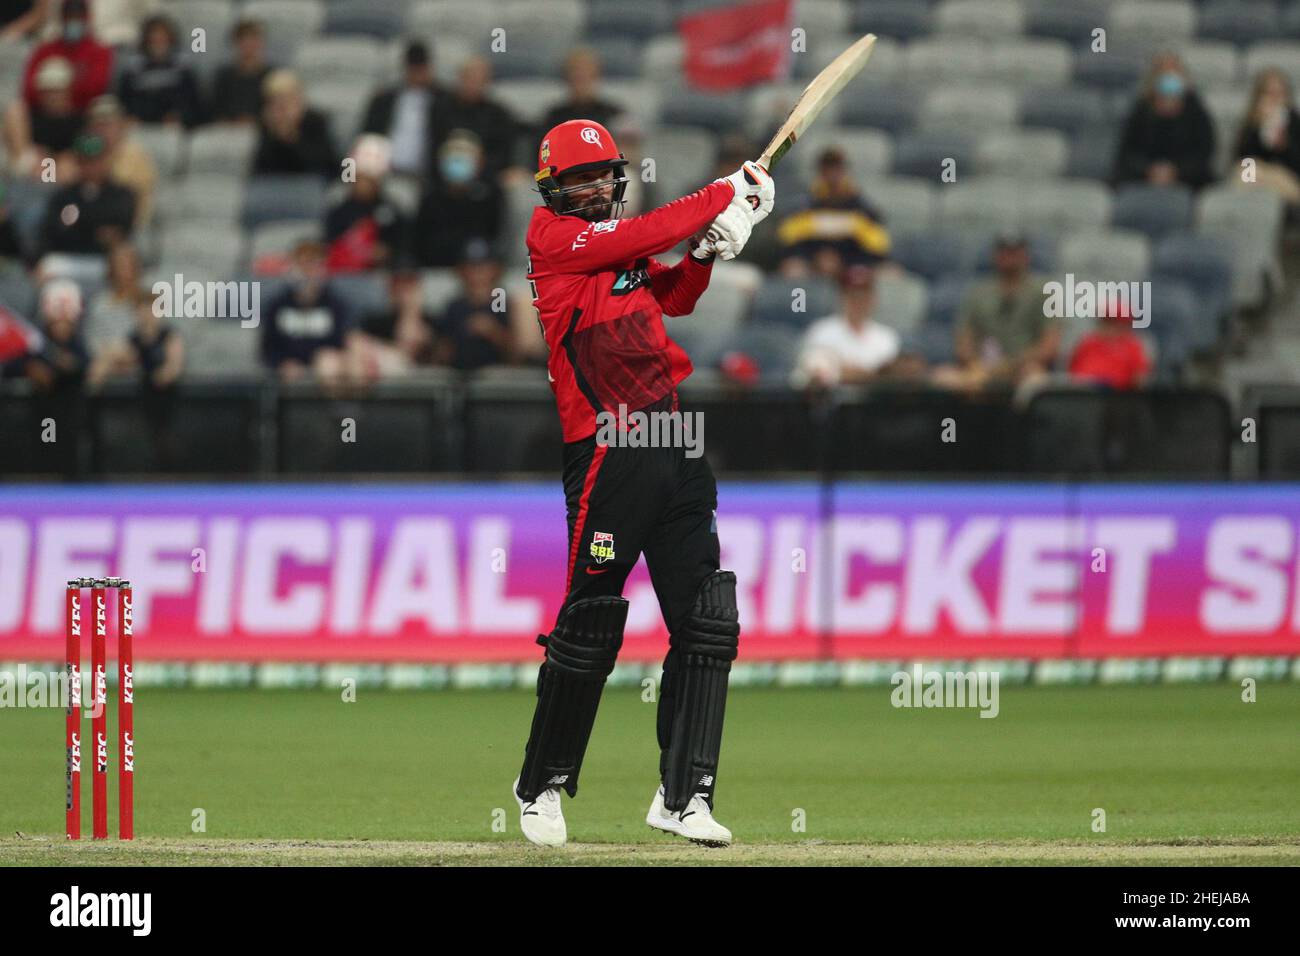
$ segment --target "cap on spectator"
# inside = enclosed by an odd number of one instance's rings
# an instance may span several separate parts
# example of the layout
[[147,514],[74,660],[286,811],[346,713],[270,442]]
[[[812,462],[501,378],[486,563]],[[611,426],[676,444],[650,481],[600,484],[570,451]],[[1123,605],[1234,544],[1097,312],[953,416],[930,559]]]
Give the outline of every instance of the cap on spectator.
[[82,134],[77,137],[74,143],[74,151],[77,155],[89,158],[101,156],[105,150],[105,143],[102,137],[92,134]]
[[496,257],[488,240],[481,237],[474,237],[468,240],[464,248],[460,262],[462,264],[474,264],[486,262],[494,262]]
[[1023,231],[1013,228],[1009,228],[1000,231],[995,235],[994,246],[996,250],[1025,248],[1028,244],[1028,239]]
[[416,40],[409,43],[405,48],[403,61],[406,66],[411,67],[428,65],[430,61],[428,46],[422,41]]
[[355,161],[356,174],[376,179],[382,179],[389,171],[391,156],[391,141],[386,137],[378,134],[369,133],[359,136],[353,147],[351,158]]
[[117,97],[111,94],[104,94],[94,99],[89,106],[89,118],[93,121],[118,118],[123,115],[121,104]]
[[74,79],[74,71],[69,61],[63,57],[53,56],[43,61],[36,74],[35,79],[36,89],[40,91],[53,90],[61,90],[70,87]]
[[78,318],[82,310],[82,293],[78,284],[69,278],[56,278],[46,283],[40,292],[40,308],[43,315]]

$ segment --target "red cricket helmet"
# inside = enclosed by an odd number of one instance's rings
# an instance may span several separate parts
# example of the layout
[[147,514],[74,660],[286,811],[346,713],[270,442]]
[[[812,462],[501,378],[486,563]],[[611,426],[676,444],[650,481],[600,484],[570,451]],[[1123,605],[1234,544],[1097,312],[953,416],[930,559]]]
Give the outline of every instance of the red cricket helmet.
[[[538,189],[547,205],[558,214],[573,214],[607,206],[607,218],[616,205],[621,214],[628,179],[620,171],[628,162],[609,132],[603,125],[592,120],[574,119],[557,125],[544,136],[539,148],[536,178]],[[591,187],[584,185],[562,187],[558,181],[563,175],[603,169],[615,170],[613,199],[608,202],[593,203],[578,209],[569,208],[568,194]]]

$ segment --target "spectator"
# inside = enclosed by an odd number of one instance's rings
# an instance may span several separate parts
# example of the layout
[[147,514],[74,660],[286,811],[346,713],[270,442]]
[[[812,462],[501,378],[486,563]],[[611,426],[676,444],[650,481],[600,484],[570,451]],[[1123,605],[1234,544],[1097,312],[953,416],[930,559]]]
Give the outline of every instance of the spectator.
[[1044,278],[1031,273],[1028,240],[1017,231],[998,235],[994,245],[993,259],[996,276],[975,285],[968,291],[959,309],[954,345],[960,367],[946,370],[936,376],[936,384],[974,391],[987,386],[1012,387],[1041,378],[1052,366],[1059,346],[1060,330],[1056,323],[1044,313]]
[[427,365],[433,362],[435,316],[424,308],[424,296],[419,270],[400,262],[388,275],[388,304],[383,310],[365,317],[364,330],[374,340],[372,351],[379,375],[388,376],[404,372],[416,365]]
[[846,266],[840,273],[841,303],[840,313],[817,320],[809,327],[802,340],[792,382],[797,387],[824,388],[839,384],[861,384],[904,371],[909,361],[903,358],[900,338],[896,330],[873,320],[876,302],[875,269],[870,262],[859,260]]
[[47,157],[55,159],[55,172],[73,167],[71,148],[84,123],[84,115],[74,107],[72,94],[73,70],[68,61],[60,57],[49,57],[42,62],[34,81],[37,92],[36,103],[31,107],[21,99],[15,99],[5,112],[5,147],[11,159],[11,169],[17,176],[40,177],[46,171],[42,164]]
[[569,53],[564,63],[564,75],[568,90],[567,99],[557,104],[548,111],[542,123],[539,135],[568,120],[577,118],[594,120],[612,131],[615,118],[623,109],[611,102],[598,97],[597,90],[601,77],[601,66],[599,58],[595,51],[586,47],[579,47]]
[[1069,372],[1072,378],[1118,390],[1131,390],[1139,388],[1144,384],[1151,370],[1151,362],[1142,340],[1132,328],[1130,312],[1125,305],[1118,303],[1111,309],[1103,308],[1096,328],[1082,337],[1077,345],[1069,362]]
[[1254,158],[1256,182],[1279,193],[1293,209],[1300,205],[1300,113],[1296,110],[1289,77],[1280,69],[1270,68],[1260,71],[1255,80],[1246,117],[1239,132],[1236,145],[1236,158]]
[[428,172],[434,128],[434,112],[438,97],[444,93],[436,82],[427,46],[422,41],[412,41],[404,52],[404,71],[401,85],[382,90],[374,95],[367,106],[362,128],[364,132],[377,134],[388,138],[392,145],[391,169],[398,174],[422,177]]
[[39,98],[36,82],[36,76],[42,64],[49,58],[58,57],[67,61],[73,69],[72,92],[73,108],[79,112],[85,111],[92,100],[108,91],[113,69],[113,51],[95,39],[89,25],[87,0],[64,0],[61,15],[61,30],[58,38],[41,44],[34,51],[25,69],[23,97],[30,111],[35,109]]
[[246,124],[256,123],[262,112],[263,102],[263,84],[271,69],[265,54],[265,31],[261,22],[251,19],[243,19],[236,24],[232,32],[234,55],[232,62],[222,65],[217,72],[214,81],[212,111],[216,121]]
[[1155,56],[1149,69],[1142,94],[1129,113],[1122,132],[1113,177],[1116,183],[1143,182],[1155,185],[1181,184],[1196,190],[1211,180],[1211,165],[1214,148],[1214,132],[1211,119],[1197,92],[1192,88],[1184,66],[1177,55],[1166,53]]
[[79,181],[62,188],[49,199],[41,232],[40,253],[57,252],[80,254],[101,254],[131,234],[135,211],[135,198],[130,189],[111,181],[105,143],[101,137],[84,134],[77,140],[74,151],[77,158]]
[[502,266],[493,256],[489,244],[480,238],[467,243],[457,267],[462,292],[447,305],[437,329],[438,335],[435,353],[439,362],[461,370],[475,370],[486,366],[513,362],[514,354],[506,297],[497,293]]
[[85,375],[88,359],[80,334],[79,324],[82,310],[82,293],[76,283],[68,279],[55,279],[43,286],[40,297],[40,330],[43,339],[40,350],[20,360],[22,374],[32,382],[36,390],[43,395],[56,398],[68,398],[79,395]]
[[139,371],[147,405],[156,413],[150,418],[157,418],[169,401],[184,367],[184,346],[181,336],[155,313],[155,295],[147,290],[136,289],[131,297],[132,326],[126,335],[116,338],[96,354],[88,372],[87,384],[90,389],[97,389],[106,379]]
[[84,324],[83,339],[90,356],[97,357],[112,343],[127,338],[133,326],[135,310],[141,278],[141,269],[138,253],[132,244],[122,242],[110,249],[107,260],[107,286],[92,298]]
[[328,248],[327,261],[330,272],[354,272],[383,268],[405,252],[407,223],[399,209],[383,195],[383,182],[388,170],[391,146],[386,138],[373,134],[363,134],[358,140],[351,156],[355,164],[355,178],[346,197],[326,213],[324,233]]
[[264,305],[263,314],[270,319],[263,323],[262,354],[264,362],[284,382],[298,381],[311,374],[329,389],[362,379],[360,372],[363,356],[363,344],[346,303],[330,286],[325,263],[325,250],[319,242],[305,240],[295,247],[289,286]]
[[131,136],[121,105],[113,95],[105,95],[92,103],[89,113],[90,131],[104,140],[110,163],[110,176],[116,182],[129,188],[136,197],[135,229],[140,229],[151,221],[158,170],[150,153]]
[[264,100],[259,142],[253,168],[254,174],[293,174],[312,173],[328,178],[338,176],[341,167],[327,121],[323,114],[307,106],[300,82],[295,74],[286,69],[277,69],[268,74],[263,85]]
[[169,17],[156,15],[148,18],[142,26],[138,52],[131,57],[119,82],[119,96],[126,112],[142,123],[193,126],[202,119],[198,82],[191,68],[179,62],[177,28]]
[[865,201],[852,179],[845,154],[839,147],[831,146],[822,151],[817,162],[817,172],[807,195],[801,198],[795,210],[781,221],[777,233],[781,257],[780,270],[786,277],[797,278],[813,273],[825,276],[836,276],[844,262],[862,259],[870,263],[879,263],[889,255],[891,241],[881,213]]
[[[437,158],[441,158],[443,145],[454,130],[468,130],[476,135],[481,145],[485,178],[498,179],[508,168],[515,168],[519,125],[507,108],[487,95],[492,73],[486,57],[472,56],[461,66],[456,87],[444,96],[439,96],[435,101],[433,148]],[[433,178],[438,179],[439,169],[435,166]]]
[[643,147],[644,138],[643,129],[636,119],[629,114],[620,114],[609,129],[628,161],[627,185],[624,195],[624,217],[631,217],[656,208],[661,204],[657,200],[657,191],[653,182],[646,182],[642,175]]
[[416,229],[416,252],[420,264],[427,267],[444,267],[457,265],[468,241],[475,237],[495,241],[501,230],[503,211],[502,190],[495,180],[484,178],[482,146],[472,132],[456,130],[447,138],[439,154],[439,176],[422,200],[417,214]]

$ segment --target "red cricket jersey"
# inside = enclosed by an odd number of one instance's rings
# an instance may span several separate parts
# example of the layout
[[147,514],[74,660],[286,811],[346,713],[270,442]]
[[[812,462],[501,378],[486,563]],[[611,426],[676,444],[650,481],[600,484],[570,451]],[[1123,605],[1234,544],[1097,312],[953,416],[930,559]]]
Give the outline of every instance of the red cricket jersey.
[[641,216],[591,223],[574,216],[557,214],[544,205],[535,209],[526,235],[533,300],[549,351],[548,368],[566,443],[587,438],[597,431],[596,415],[603,410],[616,413],[621,403],[633,412],[667,396],[693,369],[687,354],[667,336],[661,317],[689,314],[707,287],[712,265],[687,255],[672,268],[652,258],[697,233],[721,213],[734,197],[730,183],[716,182]]

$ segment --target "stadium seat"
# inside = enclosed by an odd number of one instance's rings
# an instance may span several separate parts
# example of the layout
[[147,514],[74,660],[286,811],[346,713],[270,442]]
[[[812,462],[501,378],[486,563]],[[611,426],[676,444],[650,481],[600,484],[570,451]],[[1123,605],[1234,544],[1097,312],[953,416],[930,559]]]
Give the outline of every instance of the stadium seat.
[[794,26],[805,28],[810,39],[814,42],[824,36],[848,33],[850,28],[850,11],[851,3],[847,0],[803,0],[796,7]]
[[1138,37],[1151,38],[1162,45],[1193,36],[1196,31],[1197,10],[1191,0],[1117,0],[1111,7],[1106,25],[1112,35],[1123,37]]
[[[793,64],[792,78],[804,86],[835,58],[860,37],[850,32],[809,38],[809,45],[807,51],[792,51]],[[888,37],[879,36],[871,57],[870,69],[851,81],[844,91],[847,97],[856,99],[860,87],[874,83],[890,83],[900,79],[905,69],[902,47],[898,41]]]
[[1052,182],[1027,181],[1023,184],[1021,200],[1024,213],[1023,227],[1031,233],[1054,235],[1078,229],[1103,229],[1110,223],[1112,202],[1110,190],[1102,184],[1086,180],[1063,179]]
[[317,83],[340,77],[346,78],[358,86],[367,87],[378,78],[384,64],[384,48],[380,42],[371,38],[351,36],[311,37],[299,47],[294,57],[293,64],[307,90]]
[[1252,79],[1262,70],[1268,67],[1276,67],[1281,69],[1295,82],[1300,76],[1300,42],[1292,41],[1265,41],[1254,44],[1247,50],[1245,60],[1245,75]]
[[213,221],[233,223],[238,220],[244,199],[245,180],[240,176],[213,174],[192,174],[183,180],[163,185],[156,195],[155,216],[165,224],[193,221]]
[[186,167],[188,175],[209,173],[230,176],[244,175],[249,169],[257,142],[257,130],[251,126],[223,126],[201,127],[189,136]]
[[743,316],[749,303],[739,288],[723,283],[712,283],[699,301],[693,314],[679,317],[665,317],[664,322],[669,336],[686,350],[692,361],[699,368],[715,367],[737,336]]
[[1113,124],[1083,127],[1074,136],[1071,142],[1069,157],[1065,171],[1065,176],[1108,181],[1113,173],[1118,144],[1119,133]]
[[213,39],[227,37],[235,19],[236,6],[228,0],[173,0],[168,6],[167,13],[174,19],[181,36],[189,36],[195,28],[201,28],[205,30],[210,50]]
[[540,123],[547,111],[566,98],[566,89],[562,81],[551,79],[534,78],[530,80],[515,80],[496,82],[493,87],[495,96],[505,103],[520,121],[530,124]]
[[965,83],[986,77],[991,71],[987,53],[987,44],[979,40],[950,36],[937,36],[914,41],[905,48],[905,67],[908,80],[915,85],[931,86],[947,83]]
[[1276,5],[1266,0],[1255,0],[1245,3],[1234,0],[1211,0],[1201,8],[1197,32],[1200,37],[1224,41],[1235,46],[1246,46],[1252,43],[1274,39],[1281,34],[1281,22]]
[[696,128],[670,127],[664,126],[647,133],[643,144],[642,155],[655,159],[655,184],[662,201],[667,201],[695,190],[711,180],[716,150],[716,138],[710,133]]
[[1034,0],[1027,7],[1023,30],[1027,35],[1062,40],[1075,49],[1091,41],[1093,31],[1105,23],[1108,4],[1099,0],[1078,0],[1068,3],[1062,3],[1057,0]]
[[1185,45],[1179,49],[1179,53],[1194,83],[1199,87],[1228,86],[1240,83],[1241,58],[1236,47],[1232,43],[1216,41],[1202,41]]
[[1076,48],[1074,64],[1074,82],[1106,91],[1134,92],[1149,62],[1149,56],[1138,52],[1127,52],[1112,49],[1104,53],[1093,53],[1089,47]]
[[1220,316],[1198,299],[1195,287],[1186,283],[1179,276],[1156,273],[1151,276],[1150,331],[1154,334],[1170,361],[1181,355],[1211,351],[1218,346],[1222,337],[1223,325]]
[[384,311],[389,305],[386,281],[384,276],[376,272],[334,275],[330,281],[330,285],[347,304],[353,315],[358,318]]
[[336,143],[346,152],[360,129],[370,94],[367,87],[341,75],[329,79],[317,80],[306,88],[306,96],[309,104],[327,117],[330,131]]
[[991,80],[1012,85],[1018,90],[1028,87],[1060,87],[1068,84],[1073,71],[1073,55],[1070,48],[1064,41],[1042,38],[1018,38],[990,43],[987,55],[987,74]]
[[461,0],[412,0],[407,13],[407,31],[409,36],[426,40],[444,36],[455,38],[476,37],[486,37],[494,27],[501,26],[503,21],[502,0],[473,0],[472,4]]
[[250,260],[255,268],[260,258],[267,256],[277,257],[288,256],[299,242],[306,240],[320,240],[322,236],[322,226],[320,220],[304,219],[266,221],[251,231],[250,242]]
[[20,268],[2,268],[0,272],[0,304],[20,316],[29,320],[34,320],[37,312],[38,290],[26,271]]
[[421,270],[421,288],[426,309],[435,313],[441,313],[451,301],[460,294],[461,288],[459,279],[454,269],[450,268]]
[[1281,284],[1280,266],[1277,259],[1284,204],[1280,196],[1267,189],[1235,184],[1220,184],[1203,189],[1196,200],[1196,232],[1217,239],[1233,256],[1234,305],[1257,305],[1262,303],[1270,290]]
[[740,327],[725,352],[739,352],[750,356],[759,367],[760,380],[772,384],[785,384],[797,360],[800,343],[800,333],[798,329],[787,324],[759,321],[752,321]]
[[894,176],[874,177],[860,184],[864,195],[871,204],[881,209],[891,230],[898,230],[918,232],[930,229],[933,222],[937,187],[933,178]]
[[960,306],[973,280],[969,275],[950,275],[930,285],[927,306],[926,326],[943,329],[951,339],[959,317]]
[[250,229],[267,222],[289,219],[320,219],[324,210],[324,195],[325,187],[320,178],[312,175],[263,175],[250,178],[247,189],[243,214],[243,224]]
[[1214,316],[1226,315],[1230,307],[1233,278],[1231,256],[1215,238],[1190,232],[1177,232],[1164,237],[1155,245],[1152,262],[1153,272],[1177,278],[1193,288],[1199,303]]
[[166,228],[161,245],[164,254],[157,270],[165,275],[172,271],[202,279],[225,281],[233,279],[240,270],[244,255],[244,237],[236,226],[215,221],[173,223]]
[[653,37],[647,44],[644,55],[645,77],[651,84],[660,87],[672,86],[681,83],[683,74],[683,45],[680,37],[675,34],[666,34]]
[[[791,81],[787,82],[763,84],[746,93],[745,119],[745,130],[748,135],[765,143],[784,121],[798,100],[806,86],[806,82]],[[814,125],[806,132],[805,137],[811,137],[819,129],[835,127],[838,115],[839,97],[829,103]]]
[[164,180],[178,174],[182,168],[186,147],[185,134],[181,128],[173,126],[139,124],[131,131],[130,138],[139,143],[151,157],[157,169],[160,179]]
[[908,271],[932,283],[938,282],[951,275],[969,272],[971,267],[966,246],[952,230],[943,229],[918,232],[896,231],[891,235],[892,245],[890,258]]
[[531,79],[553,82],[562,77],[564,50],[547,44],[527,45],[517,42],[516,46],[508,49],[508,53],[494,56],[491,61],[494,79],[501,81]]
[[242,16],[263,22],[265,30],[268,60],[278,65],[291,63],[300,45],[318,33],[324,22],[326,10],[323,0],[248,0],[241,12]]
[[507,31],[507,37],[525,38],[528,44],[545,44],[557,49],[566,49],[574,46],[585,31],[586,0],[501,0],[499,25]]
[[401,36],[405,32],[407,5],[406,0],[336,0],[327,5],[322,32],[328,35],[343,35],[366,36],[385,41]]
[[972,177],[964,179],[960,178],[956,183],[944,185],[938,192],[938,222],[941,227],[957,230],[981,230],[985,231],[1017,227],[1022,220],[1021,197],[1025,182],[1017,177]]
[[932,31],[931,11],[927,5],[906,0],[858,0],[853,6],[850,29],[860,35],[867,32],[904,41],[927,35]]
[[832,145],[840,147],[844,152],[854,179],[860,182],[868,178],[886,174],[892,166],[893,154],[893,142],[888,133],[875,129],[832,127],[825,129],[814,126],[805,138],[800,139],[798,149],[791,152],[785,161],[791,166],[797,180],[806,183],[811,180],[818,159],[823,149]]
[[957,35],[965,37],[974,36],[992,40],[1022,33],[1025,14],[1020,3],[1015,0],[943,0],[935,7],[933,24],[936,33]]
[[659,125],[662,93],[645,80],[639,77],[626,79],[605,79],[601,85],[601,96],[620,106],[625,114],[640,123],[644,130],[648,130]]
[[923,95],[917,121],[919,130],[964,133],[974,136],[993,130],[1008,130],[1017,124],[1018,107],[1016,94],[1010,86],[974,83],[967,85],[932,88]]
[[1088,277],[1103,281],[1129,281],[1145,279],[1149,272],[1151,256],[1149,239],[1144,235],[1133,231],[1113,229],[1104,231],[1070,233],[1063,238],[1060,245],[1060,271],[1074,273],[1076,277]]
[[[588,45],[595,49],[599,56],[603,78],[611,78],[640,80],[643,69],[643,46],[634,40],[623,36],[609,36],[607,37],[594,37],[587,41]],[[558,78],[563,73],[557,73]]]
[[716,133],[735,132],[743,127],[745,102],[743,94],[702,92],[680,88],[666,93],[660,110],[661,120],[664,124],[681,127],[693,127],[711,130]]
[[1070,154],[1065,135],[1058,131],[1049,129],[1018,129],[1006,131],[996,131],[979,135],[976,141],[976,164],[978,172],[985,175],[1019,175],[1028,178],[1059,178],[1064,172]]
[[911,334],[920,328],[926,316],[928,295],[926,281],[912,275],[882,272],[876,278],[876,302],[872,319],[893,328],[903,335]]
[[186,378],[205,377],[227,379],[238,373],[255,374],[260,366],[259,353],[262,333],[260,328],[244,328],[238,320],[209,318],[185,323],[183,335],[186,347]]
[[1021,94],[1019,108],[1020,120],[1023,126],[1055,129],[1069,134],[1083,127],[1104,124],[1108,119],[1105,98],[1101,91],[1081,86],[1056,87],[1028,89]]
[[974,170],[974,144],[971,137],[953,133],[935,132],[909,132],[899,136],[895,144],[894,174],[916,176],[937,183],[947,160],[955,160],[956,173],[961,177],[961,170]]
[[589,43],[616,36],[625,37],[634,41],[643,42],[658,34],[670,33],[675,25],[671,0],[589,0],[585,26],[585,34]]
[[1300,38],[1300,3],[1295,0],[1291,0],[1282,11],[1280,18],[1280,35],[1292,38]]
[[905,83],[891,85],[869,85],[858,90],[853,97],[838,106],[839,122],[846,126],[866,126],[882,129],[896,135],[909,129],[914,125],[917,111],[918,96],[915,88]]
[[817,276],[793,280],[770,275],[764,281],[755,297],[751,322],[782,324],[799,328],[805,327],[818,319],[835,313],[838,307],[838,291],[829,280]]
[[1116,229],[1126,229],[1142,232],[1154,241],[1169,233],[1189,227],[1192,219],[1192,198],[1189,190],[1180,186],[1170,186],[1162,187],[1143,184],[1131,184],[1120,187],[1117,191],[1112,212],[1112,222]]

